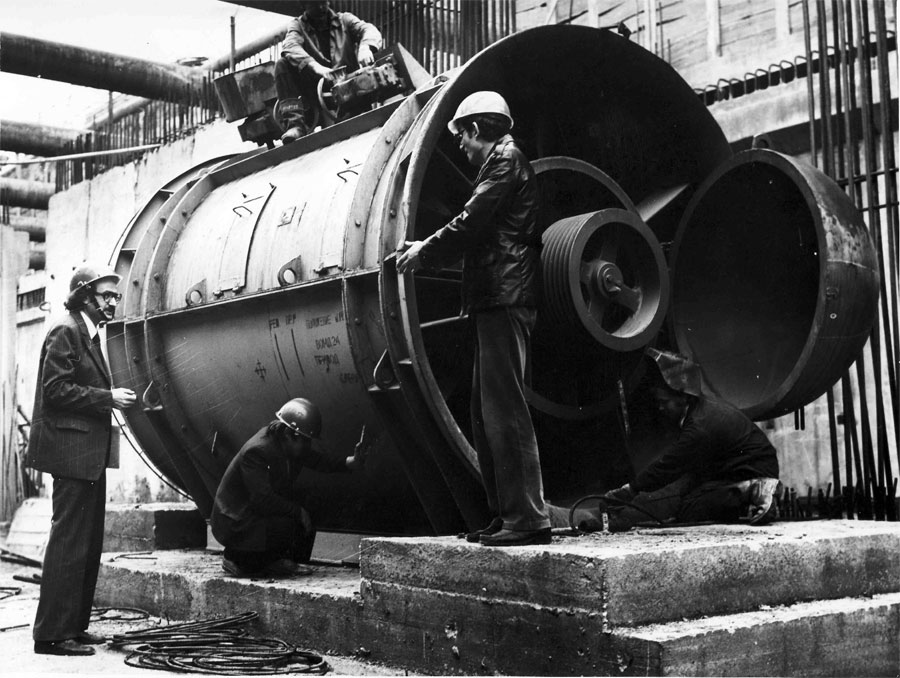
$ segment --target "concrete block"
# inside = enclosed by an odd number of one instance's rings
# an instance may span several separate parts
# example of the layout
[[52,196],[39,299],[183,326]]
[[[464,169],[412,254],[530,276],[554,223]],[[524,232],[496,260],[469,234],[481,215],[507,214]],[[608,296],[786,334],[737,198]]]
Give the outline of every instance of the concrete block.
[[626,534],[555,537],[552,545],[493,550],[453,538],[367,539],[362,542],[361,576],[376,591],[381,584],[395,584],[485,598],[604,614],[613,626],[630,626],[742,612],[765,606],[784,605],[803,601],[879,594],[900,591],[900,523],[879,523],[864,521],[820,521],[776,524],[760,528],[735,525],[637,530]]
[[808,602],[733,615],[634,629],[631,637],[665,648],[661,675],[695,676],[900,676],[900,592],[870,597]]
[[[634,627],[614,626],[601,611],[556,607],[384,582],[373,585],[359,579],[358,571],[346,568],[321,567],[312,576],[286,580],[247,580],[222,576],[220,555],[197,551],[160,551],[151,560],[104,557],[95,605],[137,607],[174,621],[218,617],[253,610],[261,615],[250,630],[253,634],[279,637],[311,651],[352,655],[422,674],[463,675],[686,675],[745,676],[749,675],[862,676],[896,676],[900,655],[900,593],[764,607],[746,612]],[[456,564],[447,560],[448,572]]]
[[150,503],[148,504],[111,504],[107,505],[104,542],[104,552],[126,552],[189,548],[205,548],[207,541],[207,525],[199,511],[192,503]]
[[221,555],[205,551],[157,551],[150,558],[132,559],[111,556],[103,558],[94,604],[98,606],[135,607],[172,620],[193,620],[232,615],[253,610],[260,615],[251,631],[257,634],[277,637],[303,648],[346,655],[358,654],[361,642],[368,635],[360,626],[359,576],[357,570],[338,568],[319,568],[314,575],[292,579],[235,579],[224,574]]

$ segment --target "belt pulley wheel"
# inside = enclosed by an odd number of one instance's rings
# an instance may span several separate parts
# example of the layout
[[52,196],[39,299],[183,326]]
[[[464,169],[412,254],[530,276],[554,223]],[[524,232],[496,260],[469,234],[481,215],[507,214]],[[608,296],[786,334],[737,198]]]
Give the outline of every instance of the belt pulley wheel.
[[542,259],[544,282],[545,312],[558,325],[578,327],[581,333],[607,349],[623,352],[644,348],[653,338],[663,322],[669,300],[669,286],[666,263],[660,246],[653,233],[637,214],[621,209],[611,208],[562,219],[551,225],[544,233]]

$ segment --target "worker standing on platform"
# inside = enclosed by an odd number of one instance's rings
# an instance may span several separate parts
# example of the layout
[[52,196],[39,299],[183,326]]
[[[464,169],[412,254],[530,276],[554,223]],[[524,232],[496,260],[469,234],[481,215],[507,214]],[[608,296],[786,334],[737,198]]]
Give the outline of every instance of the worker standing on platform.
[[310,574],[313,570],[301,564],[309,561],[315,538],[315,530],[309,514],[295,494],[294,483],[303,467],[322,472],[358,471],[363,468],[371,443],[364,428],[353,456],[334,459],[313,450],[312,440],[319,438],[322,426],[321,414],[315,404],[305,398],[294,398],[283,405],[276,414],[276,418],[247,441],[230,463],[218,487],[210,523],[214,537],[225,547],[223,569],[233,576],[242,577],[258,575],[280,577]]
[[281,57],[275,64],[275,86],[278,99],[276,116],[283,130],[282,142],[289,143],[309,133],[318,99],[317,86],[321,79],[331,80],[335,69],[342,67],[349,73],[374,62],[374,55],[382,46],[382,36],[376,27],[348,12],[334,12],[327,1],[302,2],[305,9],[302,15],[292,20],[287,29],[283,43]]
[[473,438],[489,506],[494,518],[488,527],[465,535],[468,540],[491,546],[507,546],[551,543],[550,520],[544,498],[538,446],[525,395],[525,372],[530,346],[530,336],[536,321],[540,274],[540,236],[537,225],[538,192],[534,169],[509,133],[514,124],[506,101],[495,91],[479,91],[463,99],[448,127],[472,166],[480,167],[473,193],[460,214],[424,241],[407,242],[396,263],[399,273],[413,272],[424,267],[439,267],[463,258],[463,302],[476,328],[476,349],[471,406]]
[[[676,440],[662,455],[639,474],[635,481],[605,494],[609,504],[609,527],[611,531],[626,531],[638,523],[656,520],[663,522],[736,522],[745,517],[751,525],[762,525],[774,520],[777,508],[774,498],[779,491],[779,466],[776,451],[760,428],[739,410],[727,403],[709,398],[702,394],[699,366],[682,356],[649,348],[647,352],[658,369],[652,392],[662,415],[678,426],[680,432]],[[599,517],[595,516],[585,527],[599,529]]]
[[137,402],[132,390],[113,387],[105,350],[106,323],[113,319],[120,296],[116,288],[120,278],[110,267],[85,264],[75,270],[70,282],[70,293],[65,305],[69,313],[50,328],[41,351],[26,465],[52,475],[52,523],[42,565],[40,597],[33,629],[34,651],[39,654],[86,656],[96,653],[89,645],[104,643],[106,638],[87,632],[99,570],[105,525],[106,467],[118,467],[118,435],[112,425],[112,408],[125,409]]

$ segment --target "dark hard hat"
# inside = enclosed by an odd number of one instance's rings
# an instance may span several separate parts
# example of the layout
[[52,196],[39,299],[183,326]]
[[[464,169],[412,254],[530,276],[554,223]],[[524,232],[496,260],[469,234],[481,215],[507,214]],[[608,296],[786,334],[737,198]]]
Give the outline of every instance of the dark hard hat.
[[111,267],[104,265],[98,265],[85,262],[74,270],[70,283],[70,292],[73,292],[84,287],[104,279],[110,279],[117,283],[121,280],[121,276],[114,271]]
[[699,396],[702,392],[701,385],[701,373],[698,365],[694,362],[682,355],[670,352],[662,351],[652,348],[647,348],[644,353],[654,361],[666,385],[673,390],[695,396]]
[[276,418],[294,432],[308,438],[319,438],[322,427],[322,418],[318,407],[309,400],[302,398],[294,398],[283,405],[276,414]]

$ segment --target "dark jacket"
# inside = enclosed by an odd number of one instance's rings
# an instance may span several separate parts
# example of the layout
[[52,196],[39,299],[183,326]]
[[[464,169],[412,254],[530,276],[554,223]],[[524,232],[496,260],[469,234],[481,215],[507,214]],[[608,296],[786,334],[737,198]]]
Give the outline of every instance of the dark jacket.
[[540,278],[540,235],[537,228],[538,191],[533,168],[510,135],[505,135],[497,141],[478,174],[473,192],[462,213],[426,239],[420,254],[424,265],[431,267],[448,265],[463,257],[463,302],[465,310],[469,312],[504,306],[537,306]]
[[699,396],[689,409],[678,438],[661,456],[641,473],[632,485],[634,490],[647,492],[661,488],[686,474],[692,474],[698,483],[713,480],[735,482],[760,477],[778,478],[779,468],[776,451],[762,431],[741,411],[726,403]]
[[288,26],[283,43],[281,55],[287,59],[301,71],[313,60],[329,68],[346,67],[347,73],[358,69],[357,52],[359,46],[365,44],[377,52],[382,46],[382,36],[376,27],[348,12],[337,13],[330,9],[330,44],[326,46],[320,45],[316,31],[306,18],[305,14],[292,20]]
[[266,547],[265,518],[269,516],[291,516],[299,519],[302,506],[293,490],[294,483],[303,468],[326,472],[346,471],[345,458],[331,459],[310,448],[300,460],[291,460],[287,450],[283,450],[278,437],[267,432],[268,426],[261,429],[247,441],[230,463],[218,487],[210,522],[213,534],[220,543],[230,548],[248,551],[264,551]]
[[94,344],[80,311],[71,311],[51,327],[46,336],[40,356],[26,466],[61,477],[93,481],[98,479],[106,467],[118,467],[118,435],[112,435],[111,411],[113,403],[110,379],[99,344]]

